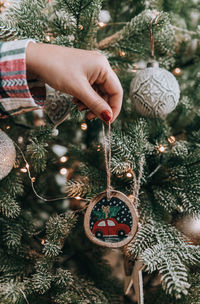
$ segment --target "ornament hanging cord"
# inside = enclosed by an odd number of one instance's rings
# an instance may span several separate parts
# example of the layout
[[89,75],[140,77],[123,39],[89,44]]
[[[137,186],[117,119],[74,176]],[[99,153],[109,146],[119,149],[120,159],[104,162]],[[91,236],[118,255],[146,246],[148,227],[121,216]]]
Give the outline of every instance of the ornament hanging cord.
[[111,189],[112,191],[111,182],[111,124],[109,121],[108,126],[108,135],[106,138],[105,131],[105,127],[103,121],[102,124],[102,128],[104,144],[104,148],[105,162],[107,177],[107,190],[106,188],[107,195],[107,199],[110,200],[111,196]]
[[154,56],[154,40],[153,31],[153,27],[152,26],[155,19],[153,19],[150,23],[150,55],[153,60]]
[[158,16],[158,14],[155,15],[155,16],[151,21],[149,25],[150,35],[150,55],[153,60],[154,58],[154,42],[153,27],[153,23],[156,22],[154,23],[158,22],[156,20]]
[[[108,201],[109,199],[110,201],[112,188],[111,183],[111,125],[109,122],[108,127],[108,134],[106,138],[105,131],[105,127],[103,121],[102,123],[102,127],[104,146],[105,164],[106,168],[107,178],[107,189],[106,189]],[[142,178],[144,162],[145,160],[144,155],[141,156],[139,167],[139,174],[138,179],[137,179],[134,171],[132,169],[133,181],[133,191],[134,203],[137,203],[139,194],[141,178]]]

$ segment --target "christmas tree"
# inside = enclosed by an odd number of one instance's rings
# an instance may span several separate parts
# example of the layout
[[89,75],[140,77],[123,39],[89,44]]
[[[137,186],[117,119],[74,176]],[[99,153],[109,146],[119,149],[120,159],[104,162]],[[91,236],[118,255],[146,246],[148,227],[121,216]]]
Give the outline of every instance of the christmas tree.
[[[2,13],[0,19],[0,40],[7,41],[32,37],[35,41],[91,50],[97,50],[107,57],[113,69],[120,79],[124,90],[123,108],[119,117],[111,129],[111,184],[114,189],[126,194],[139,215],[139,220],[137,232],[131,242],[122,248],[124,260],[128,259],[131,273],[136,260],[141,262],[144,285],[139,288],[144,290],[144,303],[195,304],[200,302],[199,258],[200,254],[199,220],[200,208],[200,161],[199,157],[200,117],[199,97],[200,93],[200,50],[199,46],[200,32],[198,27],[200,2],[196,0],[139,0],[135,1],[67,0],[19,0],[9,5],[4,1],[0,3]],[[68,119],[58,127],[59,135],[49,116],[30,113],[1,120],[1,140],[0,153],[6,153],[8,160],[4,166],[15,159],[15,152],[9,138],[16,143],[16,160],[13,170],[5,177],[6,168],[1,166],[0,196],[1,226],[0,273],[0,304],[46,303],[99,303],[134,303],[133,299],[143,304],[142,296],[131,299],[134,292],[131,286],[129,295],[123,296],[123,283],[111,272],[111,267],[105,259],[105,255],[109,250],[92,243],[84,234],[83,217],[91,199],[106,189],[107,185],[101,122],[97,119],[89,123],[73,104]],[[117,225],[132,225],[127,216],[123,219],[119,209],[124,206],[120,200],[108,206],[97,204],[92,213],[91,231],[99,221],[118,221]]]

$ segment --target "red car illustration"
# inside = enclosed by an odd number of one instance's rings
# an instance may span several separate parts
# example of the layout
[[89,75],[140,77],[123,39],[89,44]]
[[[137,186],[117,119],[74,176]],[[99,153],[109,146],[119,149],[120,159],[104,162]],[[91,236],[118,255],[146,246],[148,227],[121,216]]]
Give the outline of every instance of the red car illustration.
[[93,227],[92,232],[97,238],[101,238],[105,236],[116,236],[123,237],[127,235],[130,231],[130,227],[126,224],[124,224],[118,223],[116,219],[114,218],[109,218],[107,219],[103,219],[99,220],[95,223]]

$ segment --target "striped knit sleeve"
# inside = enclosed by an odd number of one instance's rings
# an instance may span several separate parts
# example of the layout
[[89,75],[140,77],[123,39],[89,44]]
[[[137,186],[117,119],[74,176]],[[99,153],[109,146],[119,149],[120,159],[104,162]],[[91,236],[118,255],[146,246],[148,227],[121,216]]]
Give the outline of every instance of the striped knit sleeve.
[[40,108],[43,106],[45,98],[45,88],[44,84],[34,79],[28,81],[26,73],[26,48],[29,42],[35,40],[28,39],[26,40],[20,40],[8,42],[0,42],[0,118],[6,117],[10,115],[15,115],[19,114],[36,109]]

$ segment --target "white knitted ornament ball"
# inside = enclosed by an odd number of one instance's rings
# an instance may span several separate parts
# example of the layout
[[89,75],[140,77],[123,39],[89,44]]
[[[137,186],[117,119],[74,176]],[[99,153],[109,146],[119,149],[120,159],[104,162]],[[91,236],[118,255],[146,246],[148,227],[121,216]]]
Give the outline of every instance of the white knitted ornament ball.
[[153,66],[145,68],[144,70],[138,71],[134,79],[132,80],[130,88],[130,97],[137,112],[142,115],[146,117],[160,117],[162,118],[174,110],[178,103],[180,95],[179,85],[176,79],[173,74],[166,70],[158,67],[158,64],[153,63]]
[[0,180],[1,180],[6,176],[7,176],[12,169],[15,162],[16,156],[16,152],[15,147],[12,141],[7,135],[6,133],[1,130],[0,131]]

